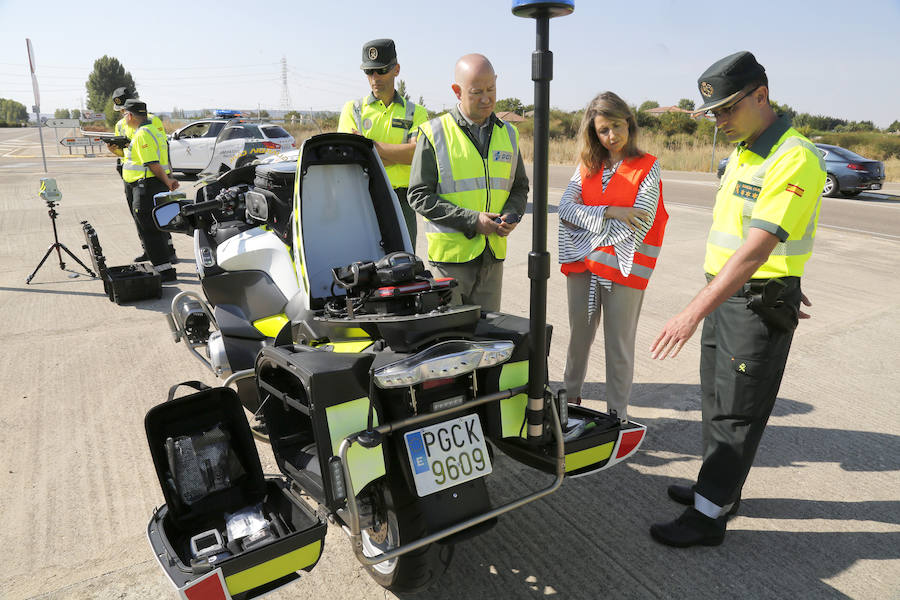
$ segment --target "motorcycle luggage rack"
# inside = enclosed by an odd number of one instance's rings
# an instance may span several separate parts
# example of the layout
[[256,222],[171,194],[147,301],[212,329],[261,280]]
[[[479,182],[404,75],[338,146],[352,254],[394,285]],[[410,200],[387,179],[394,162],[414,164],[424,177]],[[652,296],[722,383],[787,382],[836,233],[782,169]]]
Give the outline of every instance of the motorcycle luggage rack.
[[352,541],[355,555],[360,562],[369,566],[393,559],[495,518],[554,492],[560,487],[565,477],[565,465],[564,442],[560,420],[555,404],[550,401],[550,412],[552,416],[552,430],[556,444],[556,478],[549,486],[536,491],[491,510],[378,555],[370,557],[363,552],[360,522],[360,513],[347,459],[348,450],[354,443],[358,443],[361,434],[374,433],[381,435],[390,434],[395,431],[473,408],[485,404],[510,398],[518,394],[527,393],[528,386],[520,386],[479,397],[459,405],[431,413],[421,414],[375,427],[372,432],[359,432],[345,438],[339,448],[339,454],[346,492],[346,501],[350,516],[349,528],[345,527]]

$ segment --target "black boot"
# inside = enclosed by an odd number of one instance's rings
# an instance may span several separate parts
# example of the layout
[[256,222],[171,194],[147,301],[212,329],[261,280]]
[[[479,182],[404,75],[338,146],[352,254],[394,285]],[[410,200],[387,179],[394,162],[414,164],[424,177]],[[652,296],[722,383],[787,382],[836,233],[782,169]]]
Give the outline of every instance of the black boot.
[[[688,506],[694,506],[694,486],[673,485],[668,486],[667,491],[668,496],[677,503]],[[731,517],[737,512],[740,505],[740,498],[737,499],[726,514],[725,517]]]
[[717,546],[723,542],[726,529],[726,520],[722,518],[714,519],[706,516],[690,506],[681,516],[674,520],[666,523],[658,523],[651,526],[650,531],[652,537],[658,542],[670,546],[682,548],[698,545],[711,546]]

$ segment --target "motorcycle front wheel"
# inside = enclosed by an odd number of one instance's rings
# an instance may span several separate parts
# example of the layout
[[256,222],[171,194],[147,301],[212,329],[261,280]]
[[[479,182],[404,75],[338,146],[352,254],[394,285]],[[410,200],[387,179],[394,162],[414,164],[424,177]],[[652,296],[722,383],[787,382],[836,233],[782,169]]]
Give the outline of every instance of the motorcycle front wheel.
[[[420,592],[431,586],[446,570],[453,556],[454,545],[433,543],[390,560],[365,567],[369,574],[379,585],[393,592],[404,593]],[[382,495],[379,512],[381,516],[380,522],[374,527],[362,531],[363,554],[372,557],[397,548],[402,543],[407,543],[419,539],[427,534],[424,519],[414,501],[396,510],[389,493],[385,491]]]

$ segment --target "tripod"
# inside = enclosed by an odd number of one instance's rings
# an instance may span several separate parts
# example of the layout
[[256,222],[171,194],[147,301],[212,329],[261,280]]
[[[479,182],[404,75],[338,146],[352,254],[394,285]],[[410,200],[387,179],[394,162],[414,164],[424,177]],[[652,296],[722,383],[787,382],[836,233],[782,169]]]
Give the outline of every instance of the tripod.
[[[49,207],[49,214],[52,223],[54,238],[54,243],[50,245],[45,254],[37,266],[31,274],[26,280],[26,284],[29,284],[38,271],[43,265],[54,249],[56,250],[59,260],[59,266],[61,270],[66,270],[61,250],[63,250],[85,270],[90,277],[97,277],[94,273],[60,241],[59,243],[56,222],[56,217],[58,213],[55,210],[56,203],[48,200],[47,203]],[[71,272],[70,278],[78,277],[79,273]]]

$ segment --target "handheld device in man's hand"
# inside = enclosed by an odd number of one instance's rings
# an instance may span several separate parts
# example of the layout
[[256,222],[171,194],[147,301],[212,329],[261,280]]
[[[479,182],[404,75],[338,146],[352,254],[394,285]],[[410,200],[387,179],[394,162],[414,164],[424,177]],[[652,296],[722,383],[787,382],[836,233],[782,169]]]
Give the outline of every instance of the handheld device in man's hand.
[[494,222],[499,224],[504,222],[508,224],[514,224],[520,222],[520,218],[517,214],[509,214],[494,218]]

